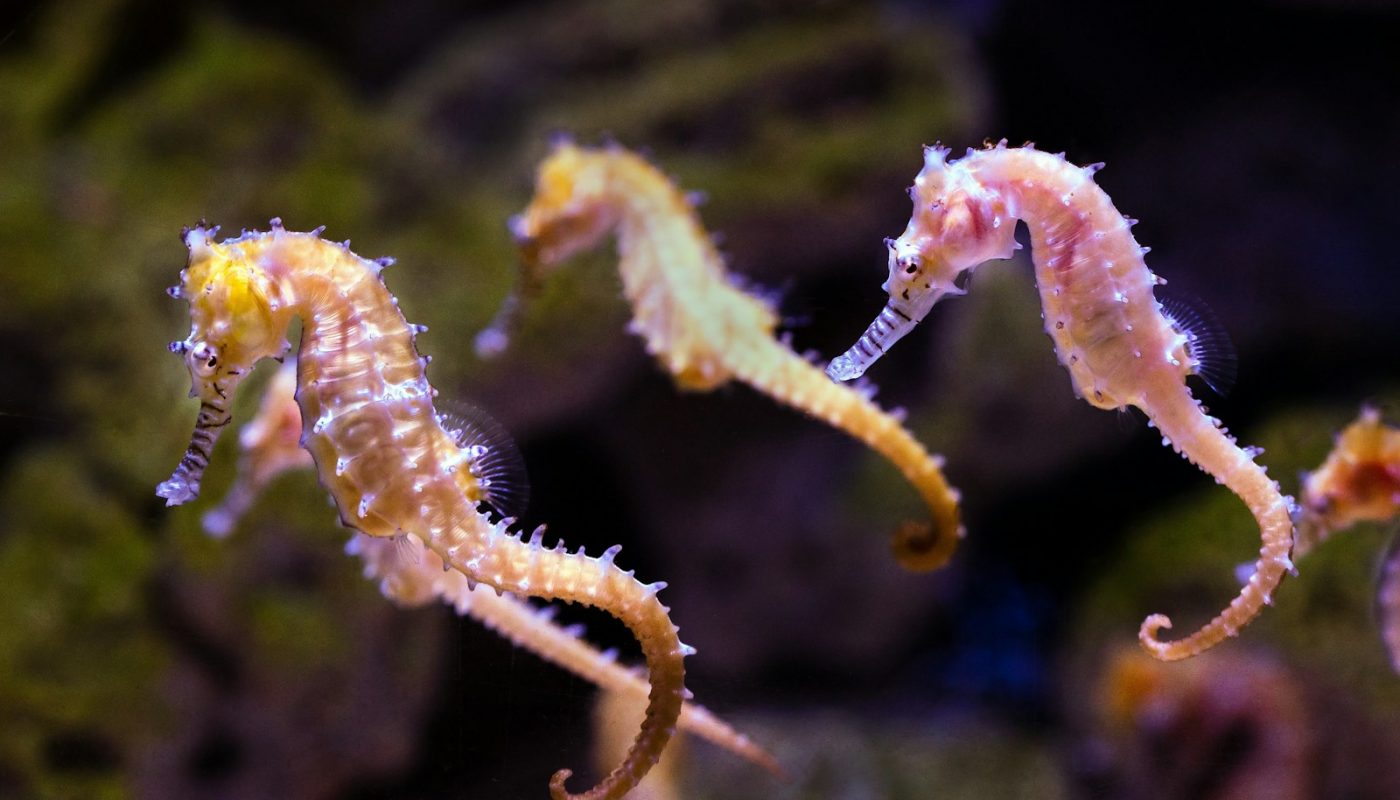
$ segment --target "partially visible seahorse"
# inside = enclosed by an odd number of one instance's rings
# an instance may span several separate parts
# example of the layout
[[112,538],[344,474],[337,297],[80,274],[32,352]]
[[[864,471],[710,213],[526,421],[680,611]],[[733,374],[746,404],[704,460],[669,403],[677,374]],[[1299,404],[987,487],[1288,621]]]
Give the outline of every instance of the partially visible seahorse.
[[[604,695],[618,695],[618,700],[599,700],[613,708],[645,703],[648,686],[643,677],[617,663],[613,654],[597,651],[573,629],[561,628],[552,621],[553,607],[539,609],[508,594],[498,594],[483,586],[472,587],[461,572],[444,570],[441,559],[410,534],[395,540],[371,537],[356,533],[347,544],[346,550],[363,558],[366,577],[377,580],[384,595],[403,607],[417,607],[439,598],[522,648],[599,686]],[[314,467],[310,453],[300,446],[301,416],[294,394],[296,383],[295,360],[288,358],[270,380],[257,413],[240,432],[240,456],[236,481],[223,501],[203,518],[206,531],[220,537],[228,534],[266,486],[283,472]],[[782,770],[770,754],[699,705],[685,702],[679,720],[680,729],[707,740],[779,775]]]
[[1006,148],[1004,141],[949,164],[945,148],[926,148],[924,165],[910,191],[915,211],[900,238],[888,241],[888,304],[854,346],[829,364],[828,373],[839,381],[857,378],[897,340],[913,328],[941,297],[963,294],[959,279],[985,261],[1012,256],[1016,220],[1025,220],[1030,231],[1036,275],[1047,330],[1079,396],[1097,408],[1139,407],[1175,449],[1240,496],[1260,525],[1262,545],[1252,577],[1229,607],[1191,636],[1170,643],[1157,640],[1159,630],[1172,627],[1168,616],[1152,615],[1143,622],[1139,635],[1142,645],[1159,658],[1173,660],[1196,655],[1236,632],[1257,615],[1291,565],[1291,502],[1253,459],[1253,451],[1242,447],[1195,401],[1184,379],[1203,367],[1189,330],[1165,313],[1152,291],[1161,281],[1143,262],[1147,248],[1139,246],[1130,232],[1131,225],[1092,178],[1101,164],[1082,168],[1032,147]]
[[[1333,534],[1361,522],[1388,522],[1400,518],[1400,428],[1383,424],[1378,408],[1365,407],[1358,418],[1338,435],[1333,449],[1320,467],[1305,478],[1300,498],[1294,558],[1301,559]],[[1400,673],[1400,536],[1396,536],[1387,550],[1381,564],[1376,603],[1382,636],[1394,670]]]
[[1294,550],[1295,558],[1300,558],[1334,533],[1364,521],[1385,522],[1400,516],[1400,429],[1383,423],[1379,409],[1367,406],[1363,408],[1358,418],[1337,435],[1334,447],[1322,464],[1304,479],[1299,501],[1297,541]]
[[917,489],[931,511],[932,523],[906,523],[897,530],[893,544],[902,565],[914,570],[932,570],[948,562],[963,532],[958,513],[958,493],[948,485],[941,471],[941,459],[933,456],[889,413],[880,409],[866,392],[832,383],[818,368],[775,338],[779,318],[769,303],[738,288],[700,222],[692,202],[648,161],[618,146],[589,150],[564,141],[540,164],[534,198],[526,211],[512,220],[512,230],[521,249],[521,272],[516,291],[506,300],[495,322],[477,338],[478,353],[489,355],[501,351],[523,303],[539,289],[547,272],[575,253],[594,247],[608,232],[617,231],[623,289],[634,310],[630,330],[645,338],[647,351],[663,363],[682,389],[707,391],[735,379],[847,432],[888,458]]
[[627,758],[592,790],[573,796],[563,787],[571,771],[559,770],[549,782],[553,798],[618,798],[627,793],[656,760],[674,732],[685,692],[683,658],[694,651],[682,643],[657,593],[665,584],[644,585],[615,565],[616,546],[597,558],[543,546],[539,529],[528,542],[475,508],[484,495],[472,468],[472,453],[459,447],[437,416],[425,370],[428,359],[419,356],[413,341],[418,328],[407,323],[378,274],[391,260],[369,261],[313,232],[289,232],[275,219],[269,232],[250,232],[219,244],[202,224],[182,234],[190,259],[171,295],[188,299],[193,324],[188,338],[170,346],[185,357],[201,407],[190,445],[171,478],[156,489],[172,505],[194,500],[215,439],[230,420],[233,392],[257,360],[283,356],[291,347],[284,336],[294,316],[304,323],[298,362],[297,398],[303,422],[302,446],[309,450],[345,525],[372,537],[415,537],[470,584],[483,583],[502,592],[593,605],[619,618],[640,641],[652,686],[647,718]]

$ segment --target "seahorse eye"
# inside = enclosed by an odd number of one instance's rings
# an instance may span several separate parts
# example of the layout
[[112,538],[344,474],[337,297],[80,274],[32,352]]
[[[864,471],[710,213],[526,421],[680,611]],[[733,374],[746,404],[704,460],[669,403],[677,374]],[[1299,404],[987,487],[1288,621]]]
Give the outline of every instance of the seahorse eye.
[[215,374],[219,362],[217,349],[205,342],[201,341],[195,344],[190,351],[191,363],[196,373],[203,377],[211,377]]
[[914,254],[910,254],[900,257],[898,262],[904,274],[911,277],[917,274],[921,266],[921,261],[918,255]]

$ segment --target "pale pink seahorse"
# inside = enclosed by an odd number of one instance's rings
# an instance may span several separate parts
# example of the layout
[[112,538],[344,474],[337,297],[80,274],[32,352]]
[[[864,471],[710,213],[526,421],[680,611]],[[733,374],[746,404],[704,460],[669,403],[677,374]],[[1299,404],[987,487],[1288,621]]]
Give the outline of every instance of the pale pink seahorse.
[[[606,697],[598,703],[612,709],[644,707],[648,688],[645,677],[616,662],[614,653],[595,650],[575,628],[562,628],[553,622],[553,607],[538,608],[509,594],[499,594],[481,585],[473,587],[462,572],[443,569],[443,562],[410,533],[399,539],[377,538],[356,533],[346,545],[347,552],[361,556],[367,578],[378,581],[383,595],[403,607],[417,607],[439,599],[526,650],[597,685]],[[289,358],[270,379],[256,415],[240,432],[240,455],[236,480],[221,503],[203,517],[206,531],[221,538],[231,532],[268,484],[287,471],[313,468],[311,454],[300,445],[301,415],[295,397],[296,361]],[[772,755],[701,706],[688,701],[683,705],[678,727],[779,775],[783,773]],[[465,446],[514,450],[512,442],[496,439],[476,446],[477,432],[465,432],[459,436]],[[655,777],[655,768],[643,785],[669,783]],[[615,726],[606,730],[609,747],[618,734]],[[498,504],[497,491],[487,492],[487,503]],[[486,475],[497,480],[521,480],[514,476]],[[482,461],[491,463],[491,454],[482,453]]]
[[472,468],[474,453],[460,447],[440,421],[414,336],[419,327],[408,324],[378,274],[389,261],[370,261],[313,233],[290,232],[275,219],[269,232],[251,232],[224,242],[214,242],[214,232],[200,225],[182,235],[190,258],[172,295],[189,301],[192,323],[190,335],[170,348],[184,356],[201,407],[189,447],[173,475],[156,489],[172,505],[194,500],[214,442],[231,419],[232,393],[259,359],[282,356],[291,348],[284,335],[295,316],[303,320],[296,396],[303,421],[302,445],[313,455],[320,479],[336,503],[343,523],[371,537],[396,538],[412,535],[470,584],[483,583],[499,591],[595,606],[619,618],[640,641],[652,687],[646,721],[624,761],[589,792],[573,796],[563,786],[571,771],[559,770],[549,784],[553,798],[617,799],[626,794],[656,761],[673,734],[684,696],[684,657],[694,651],[682,643],[657,593],[665,584],[643,584],[615,565],[616,546],[597,558],[543,546],[541,530],[527,541],[476,509],[484,494]]
[[857,378],[898,339],[910,331],[944,295],[961,295],[960,278],[987,260],[1009,258],[1015,248],[1015,222],[1027,223],[1046,328],[1079,396],[1100,409],[1140,408],[1176,450],[1239,495],[1260,526],[1262,545],[1252,576],[1235,600],[1208,624],[1184,639],[1163,643],[1156,634],[1172,624],[1166,615],[1149,615],[1140,628],[1140,642],[1157,657],[1170,660],[1192,656],[1235,634],[1258,614],[1292,564],[1288,556],[1292,539],[1291,502],[1254,460],[1254,452],[1238,445],[1192,396],[1185,378],[1203,367],[1190,330],[1166,314],[1152,292],[1161,281],[1144,263],[1145,252],[1130,233],[1131,225],[1092,178],[1100,165],[1080,167],[1031,147],[1007,148],[1004,142],[949,163],[945,148],[926,148],[924,166],[910,191],[915,210],[902,236],[889,242],[888,304],[853,347],[830,364],[827,373],[839,381]]

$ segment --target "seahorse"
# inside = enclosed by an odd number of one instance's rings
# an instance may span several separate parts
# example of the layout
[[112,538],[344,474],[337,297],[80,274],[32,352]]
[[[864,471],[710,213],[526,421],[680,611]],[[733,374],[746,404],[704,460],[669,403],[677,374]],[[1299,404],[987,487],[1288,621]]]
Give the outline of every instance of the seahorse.
[[[599,700],[612,708],[646,703],[647,683],[639,674],[617,663],[615,653],[595,650],[575,627],[562,628],[553,622],[554,607],[535,607],[508,594],[498,594],[480,585],[471,587],[463,573],[444,569],[441,560],[410,533],[399,539],[376,538],[357,533],[346,543],[346,551],[363,559],[366,577],[378,581],[382,594],[403,607],[416,607],[439,599],[526,650],[591,682],[616,700]],[[220,538],[230,533],[267,485],[282,473],[314,467],[310,453],[300,446],[301,414],[294,395],[296,383],[295,358],[288,358],[270,379],[256,415],[240,431],[240,456],[235,481],[222,502],[204,516],[205,531]],[[772,755],[703,707],[686,700],[682,707],[678,727],[781,776],[782,770]],[[513,448],[513,443],[495,441],[491,448]],[[488,503],[499,505],[495,493],[487,493]],[[646,781],[654,782],[655,768]]]
[[301,445],[311,453],[321,481],[336,503],[343,524],[371,537],[393,538],[411,535],[471,585],[481,583],[503,592],[594,606],[618,617],[640,641],[651,685],[647,718],[625,760],[590,791],[574,796],[564,787],[571,770],[556,771],[548,787],[553,798],[618,798],[626,794],[657,759],[674,732],[684,696],[684,657],[694,651],[683,643],[657,595],[664,583],[643,584],[615,564],[616,545],[597,557],[543,546],[541,529],[528,540],[510,530],[511,520],[492,520],[475,507],[484,494],[472,469],[473,454],[457,445],[435,411],[433,390],[413,340],[422,327],[407,323],[379,274],[393,259],[369,260],[321,237],[322,230],[290,232],[275,218],[267,232],[254,231],[216,243],[216,231],[201,224],[182,233],[189,259],[171,295],[188,300],[192,323],[189,337],[170,346],[184,357],[192,378],[191,395],[202,403],[190,445],[171,477],[156,490],[171,506],[195,499],[213,444],[231,419],[230,404],[237,386],[259,359],[284,356],[291,347],[284,335],[295,316],[302,319],[296,395],[303,422]]
[[1332,534],[1364,521],[1385,522],[1400,516],[1400,428],[1384,424],[1379,409],[1369,406],[1363,408],[1359,416],[1337,435],[1334,447],[1319,467],[1305,477],[1299,499],[1297,541],[1294,548],[1295,559],[1302,557]]
[[949,561],[963,532],[958,509],[959,496],[942,475],[942,459],[931,455],[892,415],[875,404],[868,389],[852,389],[827,380],[820,369],[776,338],[779,317],[769,302],[740,289],[702,226],[692,200],[647,160],[617,145],[593,150],[563,140],[539,166],[534,200],[510,224],[522,255],[518,284],[491,326],[477,337],[477,351],[487,357],[505,348],[510,330],[526,301],[539,290],[549,270],[576,253],[594,247],[608,232],[617,231],[623,289],[634,311],[629,329],[644,338],[648,352],[662,362],[682,389],[708,392],[734,379],[850,434],[889,459],[918,491],[931,511],[931,523],[905,523],[894,533],[893,549],[906,569],[933,570]]
[[1158,631],[1172,627],[1169,617],[1154,613],[1141,624],[1139,640],[1156,658],[1175,660],[1195,655],[1234,635],[1266,606],[1286,570],[1291,570],[1291,501],[1254,461],[1255,451],[1242,447],[1197,403],[1185,381],[1188,375],[1205,369],[1206,357],[1187,328],[1164,311],[1152,292],[1162,281],[1145,264],[1146,247],[1140,247],[1129,230],[1134,223],[1123,216],[1092,178],[1101,164],[1081,168],[1030,145],[1009,149],[1002,141],[949,164],[944,147],[926,148],[923,167],[909,192],[915,209],[905,231],[896,239],[888,240],[888,303],[856,343],[828,366],[828,374],[837,381],[855,379],[922,319],[940,298],[964,294],[961,279],[986,260],[1009,258],[1018,246],[1013,235],[1018,218],[1028,225],[1046,329],[1079,397],[1102,410],[1138,406],[1161,433],[1164,441],[1240,497],[1260,526],[1262,546],[1249,582],[1227,608],[1190,636],[1169,643],[1158,640]]
[[[1369,406],[1363,408],[1358,418],[1338,434],[1334,448],[1317,469],[1305,477],[1300,497],[1294,558],[1301,559],[1334,534],[1361,522],[1390,522],[1400,517],[1400,428],[1384,424],[1379,409]],[[1382,637],[1394,670],[1400,673],[1400,536],[1394,536],[1383,557],[1378,582],[1376,602]]]

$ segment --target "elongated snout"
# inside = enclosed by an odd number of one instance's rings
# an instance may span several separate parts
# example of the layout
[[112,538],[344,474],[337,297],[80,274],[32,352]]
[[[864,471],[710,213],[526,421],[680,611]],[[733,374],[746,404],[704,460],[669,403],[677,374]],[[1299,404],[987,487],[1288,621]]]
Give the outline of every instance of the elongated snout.
[[167,500],[167,506],[179,505],[192,500],[198,496],[203,473],[207,467],[215,444],[219,436],[231,420],[231,414],[225,405],[203,400],[189,446],[171,477],[157,486],[156,494]]
[[827,375],[837,381],[848,381],[858,378],[896,342],[916,326],[919,321],[901,310],[891,301],[880,313],[854,345],[843,354],[832,360],[826,369]]

